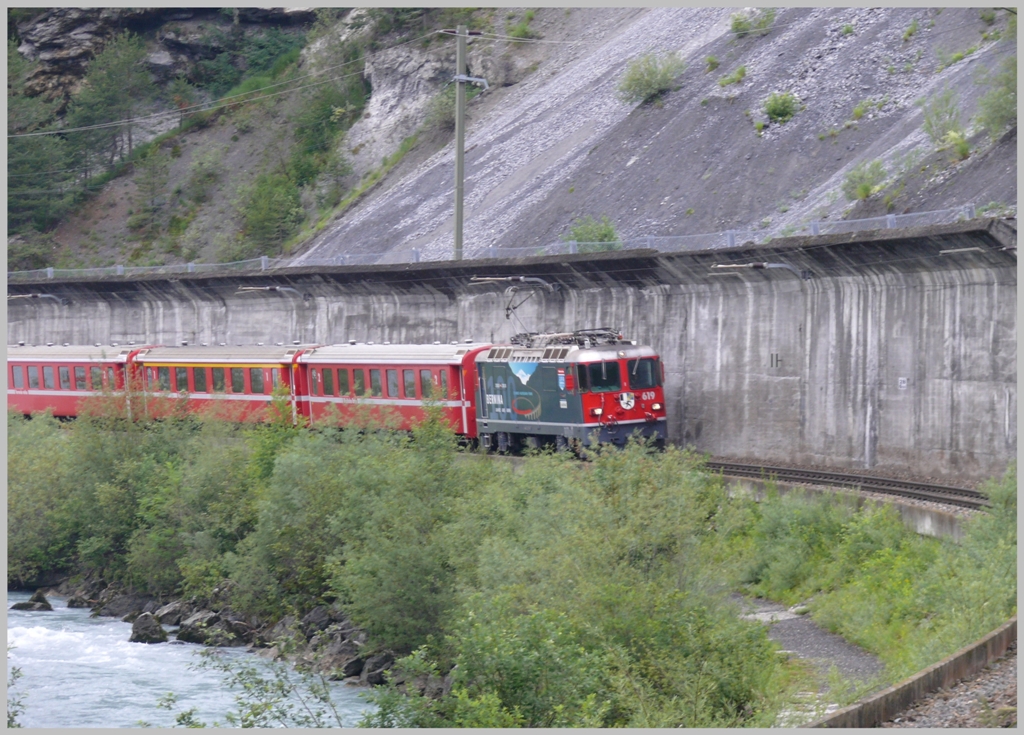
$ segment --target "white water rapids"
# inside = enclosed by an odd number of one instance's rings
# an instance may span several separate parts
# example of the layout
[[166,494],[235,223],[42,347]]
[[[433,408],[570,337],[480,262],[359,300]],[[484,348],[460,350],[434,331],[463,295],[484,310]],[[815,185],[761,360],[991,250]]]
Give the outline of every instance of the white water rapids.
[[[7,643],[14,647],[8,652],[7,671],[18,666],[23,676],[8,692],[8,697],[20,698],[25,710],[17,719],[23,727],[136,727],[143,721],[162,728],[174,725],[174,713],[196,707],[196,716],[205,723],[226,725],[225,714],[236,710],[235,693],[223,681],[221,672],[191,668],[202,645],[182,643],[145,644],[128,642],[132,625],[110,618],[91,618],[89,609],[68,609],[63,598],[49,598],[53,612],[7,611]],[[337,682],[333,689],[333,700],[346,726],[354,726],[370,706],[358,695],[367,690]],[[157,708],[158,699],[172,691],[178,698],[173,711]],[[223,649],[223,655],[263,661],[241,648]],[[29,593],[8,592],[6,606],[29,599]]]

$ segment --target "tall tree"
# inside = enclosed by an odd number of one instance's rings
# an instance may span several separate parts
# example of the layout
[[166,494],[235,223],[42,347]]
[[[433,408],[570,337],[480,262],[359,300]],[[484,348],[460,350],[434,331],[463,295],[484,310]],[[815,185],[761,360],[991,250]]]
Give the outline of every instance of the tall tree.
[[[70,187],[74,172],[69,171],[68,149],[65,141],[57,135],[9,138],[7,152],[8,198],[8,232],[19,232],[31,226],[42,231],[53,224],[65,211],[70,201]],[[8,54],[7,131],[9,135],[43,132],[53,124],[56,103],[48,103],[40,98],[26,96],[25,83],[35,66],[20,55],[15,41],[8,40]]]
[[132,134],[136,124],[133,120],[156,94],[156,88],[145,65],[146,52],[142,39],[128,31],[110,39],[102,51],[90,63],[81,91],[76,97],[68,117],[68,126],[72,128],[114,123],[120,123],[114,126],[73,133],[77,150],[104,154],[111,165],[117,157],[124,158],[131,154],[133,146]]

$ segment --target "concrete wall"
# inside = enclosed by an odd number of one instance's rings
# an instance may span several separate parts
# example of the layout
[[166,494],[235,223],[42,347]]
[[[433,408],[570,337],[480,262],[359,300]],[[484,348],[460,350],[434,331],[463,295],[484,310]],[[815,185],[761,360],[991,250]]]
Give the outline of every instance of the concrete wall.
[[[718,456],[843,467],[900,470],[933,477],[972,479],[1001,474],[1016,451],[1016,253],[1016,229],[997,219],[963,224],[777,241],[766,246],[676,254],[635,251],[589,255],[372,267],[297,268],[250,276],[155,277],[9,284],[9,294],[47,293],[71,300],[65,307],[50,299],[8,300],[9,342],[230,343],[377,341],[428,342],[469,338],[500,341],[519,331],[556,331],[607,326],[655,347],[664,358],[671,437]],[[471,276],[534,275],[560,287],[555,293],[537,292],[507,321],[502,287],[470,284]],[[714,263],[778,262],[809,273],[807,280],[786,269],[711,269]],[[238,292],[239,286],[283,285],[296,291]]]

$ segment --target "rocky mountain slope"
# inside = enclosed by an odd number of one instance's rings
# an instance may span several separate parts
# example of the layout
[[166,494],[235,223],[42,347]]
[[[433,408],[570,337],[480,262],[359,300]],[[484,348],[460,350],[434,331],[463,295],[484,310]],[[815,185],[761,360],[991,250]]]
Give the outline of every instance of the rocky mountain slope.
[[[972,203],[990,213],[1016,213],[1016,127],[992,137],[976,123],[980,101],[1003,60],[1016,53],[1006,11],[919,8],[779,9],[762,33],[735,34],[732,8],[547,8],[478,11],[473,17],[485,34],[469,41],[469,74],[486,78],[490,87],[470,102],[467,138],[465,250],[469,258],[495,247],[516,255],[560,240],[579,216],[609,217],[621,238],[712,233],[730,229],[756,232],[757,238],[795,233],[811,222],[943,209]],[[206,262],[284,251],[294,264],[335,263],[347,254],[392,261],[409,259],[414,248],[425,258],[447,258],[452,250],[453,149],[451,128],[432,117],[454,70],[454,40],[430,35],[445,18],[424,15],[419,28],[388,32],[369,12],[357,10],[310,34],[292,75],[344,76],[331,68],[331,52],[347,39],[372,37],[362,60],[343,74],[361,73],[371,93],[332,153],[350,164],[351,172],[301,187],[301,228],[269,247],[248,245],[241,201],[260,175],[280,170],[294,150],[307,89],[221,110],[209,123],[174,135],[174,119],[150,125],[143,138],[162,134],[168,161],[165,233],[143,243],[128,225],[138,199],[138,166],[114,178],[46,236],[53,263],[71,268],[119,263]],[[92,55],[115,28],[131,27],[146,38],[150,70],[162,84],[220,53],[217,42],[231,32],[251,35],[269,24],[291,33],[310,30],[315,16],[308,10],[168,12],[124,9],[116,11],[69,11],[19,22],[20,52],[42,63],[31,81],[34,92],[57,96],[75,88]],[[675,52],[688,63],[673,90],[646,104],[623,103],[616,90],[629,63],[643,55]],[[951,90],[969,151],[966,157],[934,143],[924,131],[922,105]],[[882,170],[865,199],[848,199],[842,188],[853,168],[876,161]],[[764,103],[771,93],[790,93],[798,100],[795,115],[785,123],[770,121]],[[206,173],[202,197],[188,197],[198,174]],[[516,40],[508,36],[517,25],[529,31]],[[742,67],[746,73],[735,83],[724,83]]]

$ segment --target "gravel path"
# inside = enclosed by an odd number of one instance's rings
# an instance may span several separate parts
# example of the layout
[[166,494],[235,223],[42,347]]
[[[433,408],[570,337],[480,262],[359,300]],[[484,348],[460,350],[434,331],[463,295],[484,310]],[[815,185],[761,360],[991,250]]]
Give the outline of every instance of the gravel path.
[[996,661],[971,680],[962,681],[949,689],[937,692],[922,699],[883,726],[896,728],[909,727],[1017,727],[1017,669],[1016,642],[1003,658]]

